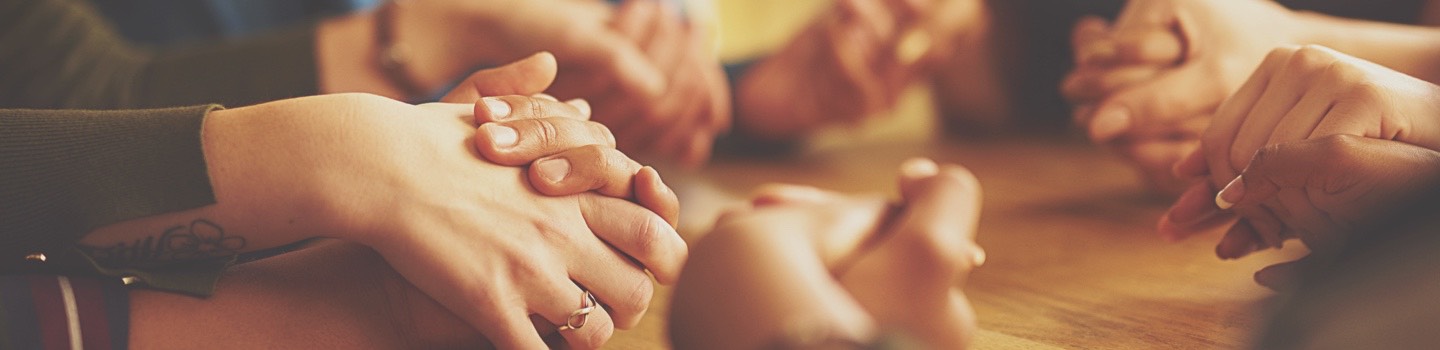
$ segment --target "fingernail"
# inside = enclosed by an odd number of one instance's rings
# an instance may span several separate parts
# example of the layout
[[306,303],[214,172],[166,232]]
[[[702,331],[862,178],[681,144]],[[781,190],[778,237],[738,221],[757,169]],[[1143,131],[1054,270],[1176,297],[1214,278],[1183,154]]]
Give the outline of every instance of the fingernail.
[[901,175],[908,179],[915,179],[926,178],[937,175],[939,171],[938,164],[932,160],[925,158],[913,158],[902,163],[901,168]]
[[976,267],[980,267],[985,263],[987,259],[987,255],[985,251],[977,246],[974,246],[973,250],[972,259],[972,266]]
[[1129,128],[1132,122],[1132,117],[1128,108],[1122,107],[1111,107],[1097,112],[1091,122],[1090,132],[1092,140],[1099,141],[1107,141],[1117,136]]
[[489,135],[491,144],[502,149],[512,147],[518,143],[518,134],[515,129],[501,125],[492,123],[482,124],[481,128]]
[[647,169],[652,172],[654,176],[652,176],[655,182],[659,189],[663,193],[668,193],[672,190],[668,186],[663,179],[654,168],[649,166],[645,166],[642,170]]
[[567,176],[570,169],[570,165],[569,161],[563,158],[553,158],[555,159],[542,160],[535,165],[539,175],[544,179],[552,183],[557,183],[561,181]]
[[591,106],[587,100],[578,98],[570,100],[564,102],[576,108],[582,115],[587,116],[591,116]]
[[1231,208],[1244,197],[1244,186],[1242,176],[1238,176],[1231,181],[1216,195],[1215,202],[1218,207],[1223,210]]
[[509,103],[497,98],[488,97],[481,99],[490,113],[491,118],[497,120],[508,118],[512,110]]

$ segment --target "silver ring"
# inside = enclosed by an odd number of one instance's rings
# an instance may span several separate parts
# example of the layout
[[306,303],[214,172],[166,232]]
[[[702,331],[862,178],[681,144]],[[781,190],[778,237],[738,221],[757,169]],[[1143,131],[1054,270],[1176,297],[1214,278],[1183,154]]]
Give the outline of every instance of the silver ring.
[[598,307],[598,302],[590,291],[584,291],[582,298],[582,304],[580,308],[572,312],[566,319],[566,323],[558,328],[558,331],[577,330],[583,327],[588,322],[588,315]]

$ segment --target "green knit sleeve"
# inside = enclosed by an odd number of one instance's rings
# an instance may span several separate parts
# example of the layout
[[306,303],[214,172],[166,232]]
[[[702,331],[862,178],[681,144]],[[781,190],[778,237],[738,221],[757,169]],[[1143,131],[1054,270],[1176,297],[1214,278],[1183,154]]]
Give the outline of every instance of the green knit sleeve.
[[232,106],[240,106],[318,93],[318,87],[314,48],[314,29],[307,27],[257,38],[194,47],[175,51],[155,52],[134,46],[119,37],[85,0],[0,0],[0,108],[85,109],[150,108],[217,103]]
[[0,110],[0,272],[95,273],[118,275],[146,275],[148,285],[194,294],[205,294],[228,262],[203,262],[180,269],[142,271],[100,269],[74,247],[84,234],[104,225],[147,216],[201,207],[215,203],[202,147],[201,133],[204,117],[218,105],[164,109],[99,111],[75,110]]

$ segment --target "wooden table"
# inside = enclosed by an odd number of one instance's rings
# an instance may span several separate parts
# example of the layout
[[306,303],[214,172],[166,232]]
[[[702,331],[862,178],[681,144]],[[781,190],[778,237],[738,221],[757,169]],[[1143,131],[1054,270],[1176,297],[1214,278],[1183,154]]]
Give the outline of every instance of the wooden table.
[[[690,174],[670,172],[669,181],[678,182],[684,209],[682,232],[691,238],[703,234],[718,212],[764,182],[784,182],[806,184],[843,191],[894,193],[895,169],[903,160],[917,155],[965,165],[979,177],[985,194],[978,242],[989,252],[989,262],[972,274],[964,290],[975,306],[981,328],[974,344],[977,349],[1103,348],[1108,349],[1205,349],[1242,347],[1264,322],[1263,309],[1270,292],[1251,281],[1252,273],[1261,267],[1305,253],[1294,245],[1283,251],[1264,253],[1237,261],[1220,261],[1212,252],[1221,232],[1215,232],[1179,243],[1165,243],[1153,229],[1168,202],[1148,195],[1131,169],[1116,158],[1078,139],[1024,137],[982,141],[934,140],[931,136],[908,137],[900,136],[869,140],[862,137],[842,137],[860,142],[835,144],[790,158],[775,160],[722,160]],[[665,348],[664,325],[669,289],[660,290],[642,326],[617,333],[609,348]]]
[[[827,131],[817,138],[810,150],[794,157],[776,160],[719,160],[696,172],[661,171],[682,196],[682,233],[692,239],[704,233],[721,210],[742,200],[754,187],[767,182],[800,183],[849,192],[894,192],[896,167],[908,157],[924,156],[968,166],[981,181],[985,196],[978,240],[990,256],[987,264],[973,273],[964,289],[977,310],[980,329],[973,346],[977,349],[1037,349],[1060,348],[1107,349],[1205,349],[1242,347],[1264,322],[1262,310],[1270,292],[1252,282],[1252,273],[1268,264],[1297,257],[1305,252],[1293,244],[1286,250],[1259,254],[1237,261],[1221,261],[1212,254],[1219,231],[1178,243],[1167,243],[1158,238],[1153,227],[1168,203],[1148,195],[1133,172],[1123,162],[1077,138],[1063,139],[1030,137],[967,141],[937,136],[932,105],[922,88],[909,92],[893,115],[847,131]],[[722,57],[736,59],[771,51],[808,22],[809,17],[829,5],[830,0],[719,0],[713,13],[720,24]],[[670,289],[660,287],[645,319],[636,329],[619,331],[606,347],[617,349],[668,349],[664,326]]]

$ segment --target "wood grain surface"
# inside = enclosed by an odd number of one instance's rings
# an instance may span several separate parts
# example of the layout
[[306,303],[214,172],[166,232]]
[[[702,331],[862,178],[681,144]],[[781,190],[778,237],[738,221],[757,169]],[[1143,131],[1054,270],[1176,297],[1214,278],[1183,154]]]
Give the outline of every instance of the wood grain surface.
[[[1265,265],[1302,256],[1306,251],[1292,243],[1286,250],[1261,253],[1236,261],[1220,261],[1212,252],[1220,231],[1176,243],[1163,242],[1153,228],[1168,202],[1147,192],[1131,169],[1117,158],[1077,137],[1016,136],[981,140],[963,140],[937,135],[930,98],[921,87],[907,93],[897,111],[848,128],[822,132],[804,152],[778,159],[718,159],[700,170],[661,169],[667,181],[680,191],[683,209],[682,232],[689,240],[704,234],[719,212],[737,203],[759,185],[771,182],[804,184],[843,191],[893,193],[897,166],[908,157],[923,156],[968,167],[980,178],[985,197],[978,241],[988,252],[989,262],[973,272],[964,288],[978,315],[980,330],[973,345],[974,349],[1243,349],[1249,337],[1263,327],[1266,302],[1273,294],[1252,282],[1252,273]],[[717,12],[722,28],[722,57],[747,57],[774,47],[829,1],[819,0],[717,0]],[[670,289],[660,287],[644,321],[636,329],[618,331],[606,348],[616,349],[669,349],[664,327]]]

